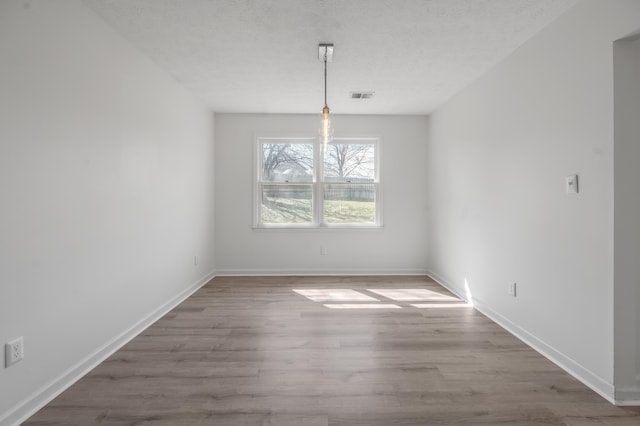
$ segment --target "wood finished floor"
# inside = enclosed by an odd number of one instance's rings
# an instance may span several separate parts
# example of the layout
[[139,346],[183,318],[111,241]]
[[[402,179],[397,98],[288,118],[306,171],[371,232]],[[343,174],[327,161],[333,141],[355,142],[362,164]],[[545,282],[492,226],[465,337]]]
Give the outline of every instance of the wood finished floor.
[[[141,334],[29,419],[25,425],[207,425],[232,426],[257,425],[306,426],[351,425],[640,425],[640,412],[636,409],[615,407],[472,308],[436,306],[459,303],[451,300],[401,301],[386,298],[367,289],[427,289],[445,295],[453,296],[426,277],[217,277]],[[376,302],[321,302],[308,299],[292,289],[352,289],[380,301]],[[395,304],[402,309],[329,309],[324,303]],[[412,307],[416,303],[436,305],[428,308]]]

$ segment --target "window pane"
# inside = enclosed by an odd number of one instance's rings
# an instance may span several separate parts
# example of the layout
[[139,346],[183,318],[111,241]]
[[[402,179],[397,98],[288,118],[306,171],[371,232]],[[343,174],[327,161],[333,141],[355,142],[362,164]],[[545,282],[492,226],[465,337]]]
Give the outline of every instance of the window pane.
[[331,143],[327,148],[324,158],[324,176],[326,182],[351,182],[355,183],[372,182],[375,180],[375,149],[374,144],[349,144]]
[[329,223],[370,224],[375,224],[375,200],[376,184],[324,184],[324,222]]
[[280,184],[276,185],[267,185],[262,185],[261,199],[260,218],[262,224],[295,224],[312,223],[313,214],[312,203],[312,196],[313,192],[312,185],[284,185]]
[[261,146],[262,155],[261,174],[262,181],[271,182],[313,182],[313,144],[304,144],[298,143],[294,144],[280,143],[263,143]]

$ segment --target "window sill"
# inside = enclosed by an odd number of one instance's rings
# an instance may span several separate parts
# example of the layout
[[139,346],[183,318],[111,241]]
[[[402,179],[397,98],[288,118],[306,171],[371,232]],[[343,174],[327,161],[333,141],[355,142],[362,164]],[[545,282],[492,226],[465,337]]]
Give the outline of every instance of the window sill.
[[284,225],[280,226],[276,225],[264,225],[252,226],[253,231],[312,231],[316,232],[346,230],[383,230],[385,226],[381,225],[339,225],[324,225],[320,226],[314,225]]

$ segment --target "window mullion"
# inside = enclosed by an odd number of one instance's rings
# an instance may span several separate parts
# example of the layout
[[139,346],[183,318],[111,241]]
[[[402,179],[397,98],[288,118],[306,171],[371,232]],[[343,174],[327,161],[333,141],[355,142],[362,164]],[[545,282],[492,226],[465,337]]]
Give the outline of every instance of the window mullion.
[[254,167],[254,197],[253,222],[254,226],[262,226],[262,195],[264,190],[263,187],[263,178],[262,174],[263,164],[262,145],[259,138],[257,138],[254,147],[254,154],[255,158]]
[[323,178],[324,174],[323,167],[323,154],[322,145],[318,139],[316,143],[315,169],[316,173],[314,185],[314,221],[316,226],[323,226],[324,222],[323,213],[324,206],[323,205],[324,201],[323,192]]

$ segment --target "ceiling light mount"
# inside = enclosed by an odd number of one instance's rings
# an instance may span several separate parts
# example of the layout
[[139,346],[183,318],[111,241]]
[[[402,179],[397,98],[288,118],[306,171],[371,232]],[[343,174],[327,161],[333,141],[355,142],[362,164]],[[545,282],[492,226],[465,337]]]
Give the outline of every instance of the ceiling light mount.
[[318,47],[318,57],[319,61],[324,62],[326,56],[326,62],[333,62],[333,55],[334,47],[333,43],[320,43]]

